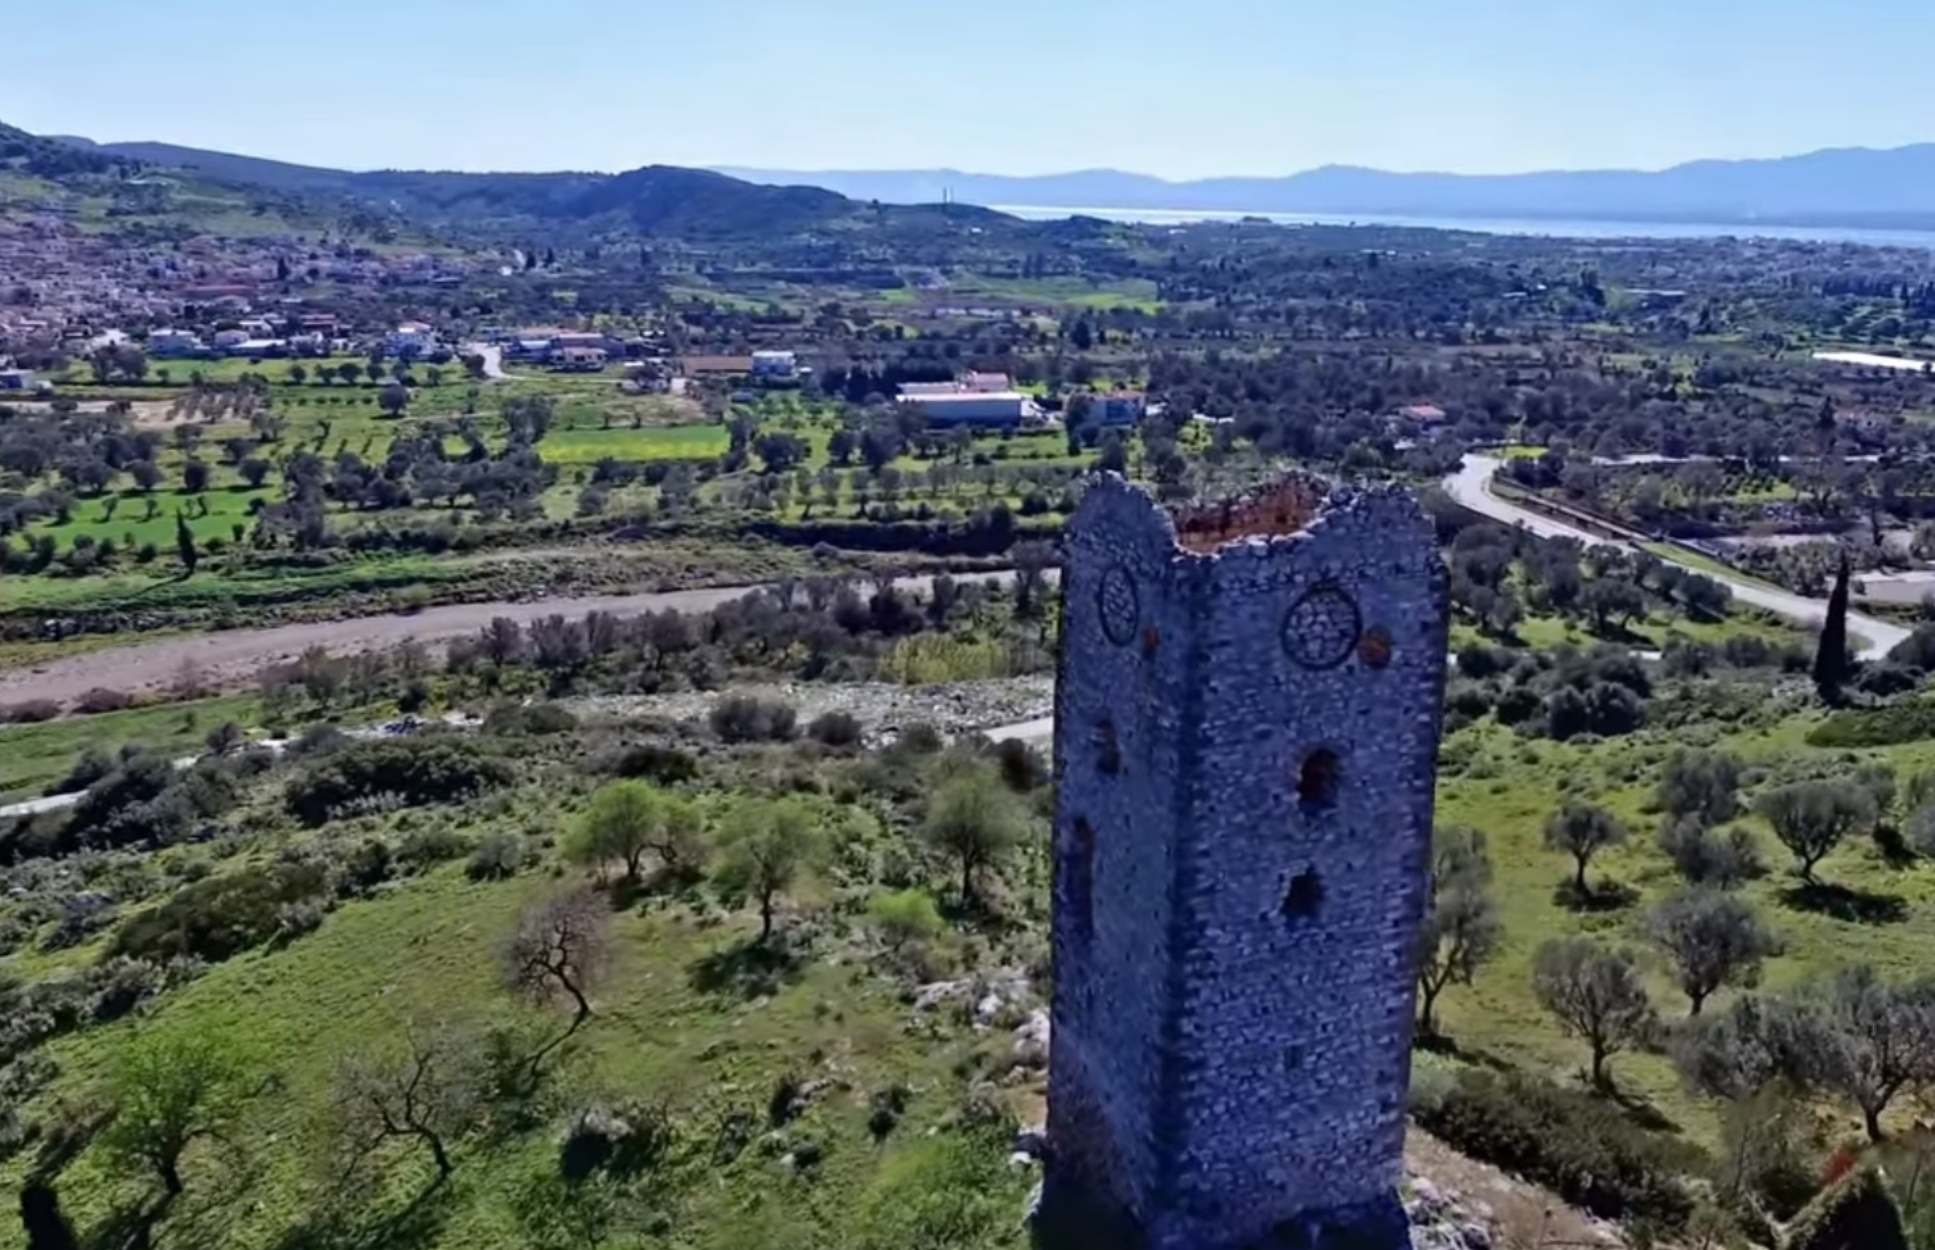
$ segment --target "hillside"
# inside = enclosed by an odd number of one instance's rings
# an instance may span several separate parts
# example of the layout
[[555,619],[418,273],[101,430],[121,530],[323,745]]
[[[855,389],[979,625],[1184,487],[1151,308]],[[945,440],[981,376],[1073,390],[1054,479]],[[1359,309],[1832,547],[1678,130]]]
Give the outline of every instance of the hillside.
[[0,122],[0,168],[34,177],[55,178],[72,175],[107,174],[125,171],[133,167],[134,162],[129,158],[101,151],[75,147],[59,140],[37,136]]
[[395,212],[431,228],[584,228],[714,240],[774,238],[831,230],[874,228],[925,235],[952,229],[1027,229],[1014,219],[971,207],[923,210],[915,206],[874,207],[815,186],[757,184],[709,171],[654,165],[615,174],[580,172],[514,173],[386,170],[363,172],[335,170],[154,142],[99,144],[80,138],[41,139],[25,136],[34,142],[101,160],[139,161],[156,167],[180,169],[225,182],[288,193],[352,200],[365,207]]
[[891,202],[937,199],[944,193],[973,204],[1137,209],[1477,217],[1577,218],[1779,224],[1913,225],[1935,223],[1935,143],[1888,150],[1838,149],[1770,160],[1698,161],[1659,171],[1557,171],[1488,176],[1393,172],[1334,165],[1279,178],[1226,178],[1178,182],[1108,169],[1035,177],[1011,177],[946,170],[785,172],[733,169],[721,171],[757,182],[804,182],[852,196]]

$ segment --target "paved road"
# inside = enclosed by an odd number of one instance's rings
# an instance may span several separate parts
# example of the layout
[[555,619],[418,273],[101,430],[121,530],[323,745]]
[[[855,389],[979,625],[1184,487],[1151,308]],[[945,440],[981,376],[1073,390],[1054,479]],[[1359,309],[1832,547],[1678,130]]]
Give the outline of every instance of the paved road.
[[[1491,478],[1502,462],[1496,458],[1467,453],[1460,471],[1444,479],[1443,486],[1460,504],[1505,523],[1520,526],[1544,537],[1571,537],[1586,545],[1609,545],[1633,551],[1632,544],[1604,538],[1521,507],[1492,493]],[[1666,556],[1661,557],[1725,583],[1739,601],[1773,612],[1804,626],[1817,623],[1825,616],[1826,602],[1720,573]],[[1849,613],[1849,631],[1861,639],[1860,655],[1868,659],[1880,658],[1910,635],[1908,628],[1861,613]]]
[[[54,660],[31,669],[0,671],[0,705],[44,698],[66,703],[97,687],[129,692],[168,685],[190,664],[215,686],[238,686],[266,668],[294,660],[312,646],[337,655],[389,649],[412,640],[434,647],[480,632],[493,618],[504,617],[523,624],[554,615],[581,617],[595,611],[627,616],[670,610],[694,614],[706,612],[761,588],[739,587],[437,606],[417,612],[228,631],[114,647]],[[1002,580],[1009,573],[955,574],[956,582]],[[924,590],[930,578],[902,578],[903,588]]]
[[507,373],[502,367],[502,348],[496,345],[484,344],[467,344],[463,350],[466,354],[473,353],[481,357],[483,362],[483,371],[486,378],[494,381],[513,380],[518,376]]

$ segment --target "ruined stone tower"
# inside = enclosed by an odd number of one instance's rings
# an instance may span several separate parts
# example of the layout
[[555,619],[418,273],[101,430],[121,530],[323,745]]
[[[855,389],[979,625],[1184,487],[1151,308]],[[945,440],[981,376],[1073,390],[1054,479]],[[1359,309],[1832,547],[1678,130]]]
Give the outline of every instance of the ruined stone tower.
[[1447,640],[1446,579],[1427,517],[1403,490],[1348,491],[1294,479],[1241,503],[1171,514],[1113,474],[1094,483],[1068,527],[1053,764],[1059,779],[1053,925],[1054,987],[1047,1196],[1051,1209],[1077,1197],[1126,1217],[1152,1250],[1226,1250],[1254,1245],[1390,1250],[1410,1243],[1396,1188],[1401,1164],[1413,1013],[1415,944],[1424,897]]

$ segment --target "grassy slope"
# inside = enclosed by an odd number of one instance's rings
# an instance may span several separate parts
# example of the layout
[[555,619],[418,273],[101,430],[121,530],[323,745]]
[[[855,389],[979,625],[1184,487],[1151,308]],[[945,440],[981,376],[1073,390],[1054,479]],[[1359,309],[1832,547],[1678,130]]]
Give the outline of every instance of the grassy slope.
[[[1645,911],[1679,888],[1678,878],[1654,842],[1659,817],[1646,811],[1660,766],[1675,748],[1711,739],[1755,765],[1791,758],[1849,771],[1857,760],[1889,759],[1903,775],[1935,767],[1935,742],[1851,754],[1809,748],[1802,739],[1818,716],[1809,712],[1764,728],[1717,736],[1705,730],[1651,732],[1587,746],[1522,740],[1494,726],[1479,726],[1455,738],[1451,750],[1482,761],[1440,781],[1437,821],[1480,827],[1489,837],[1507,933],[1505,951],[1470,990],[1453,988],[1442,1002],[1446,1029],[1462,1047],[1561,1076],[1580,1071],[1587,1055],[1583,1044],[1561,1037],[1531,992],[1531,953],[1547,937],[1582,932],[1644,950],[1639,927]],[[1780,897],[1794,885],[1790,858],[1761,820],[1750,819],[1772,873],[1744,891],[1786,941],[1786,954],[1768,964],[1768,984],[1780,986],[1844,963],[1867,962],[1894,976],[1924,970],[1935,960],[1935,868],[1890,869],[1865,838],[1844,843],[1818,870],[1823,880],[1904,900],[1907,916],[1898,923],[1863,924],[1796,909]],[[1570,858],[1542,848],[1543,824],[1564,793],[1582,793],[1623,817],[1633,833],[1630,843],[1594,859],[1590,880],[1621,883],[1638,891],[1637,903],[1620,911],[1581,914],[1555,902],[1555,888],[1570,874]],[[1716,1127],[1706,1110],[1688,1100],[1664,1057],[1636,1054],[1617,1056],[1612,1065],[1621,1087],[1644,1098],[1696,1137],[1710,1137]],[[1653,956],[1655,999],[1668,1021],[1685,1017],[1687,1004]],[[1709,1011],[1725,1007],[1724,992],[1709,1004]]]
[[139,744],[174,755],[196,753],[209,732],[230,720],[250,726],[260,714],[259,702],[251,696],[233,696],[135,709],[36,725],[0,726],[0,806],[27,798],[66,774],[84,748],[97,747],[111,751],[127,744]]
[[[691,1182],[675,1205],[676,1245],[734,1250],[747,1246],[836,1247],[850,1245],[854,1204],[883,1159],[866,1129],[871,1090],[904,1081],[915,1093],[901,1136],[908,1139],[957,1105],[951,1063],[978,1043],[970,1032],[951,1044],[905,1032],[909,1013],[886,978],[829,962],[815,963],[768,999],[696,988],[697,969],[756,933],[757,921],[744,913],[725,925],[699,923],[681,911],[641,911],[617,918],[615,956],[593,1019],[570,1049],[560,1080],[565,1111],[599,1096],[665,1098],[683,1127],[678,1174]],[[246,1039],[280,1083],[277,1096],[255,1100],[236,1144],[249,1163],[241,1175],[226,1174],[228,1198],[202,1217],[224,1247],[268,1247],[323,1196],[324,1107],[337,1057],[417,1023],[530,1020],[495,985],[496,952],[523,902],[557,886],[536,876],[498,884],[471,884],[455,866],[376,901],[350,903],[288,951],[252,954],[224,964],[171,999],[149,1029],[218,1030]],[[507,1197],[533,1169],[554,1167],[555,1122],[507,1144],[463,1147],[449,1222],[421,1245],[443,1247],[521,1245]],[[755,1145],[728,1167],[709,1160],[715,1128],[730,1111],[752,1114],[766,1133],[766,1104],[775,1082],[789,1071],[836,1081],[834,1090],[788,1131],[827,1143],[826,1160],[806,1176],[795,1176]],[[56,1043],[65,1089],[82,1089],[100,1078],[132,1028],[117,1026]],[[428,1166],[406,1150],[390,1161],[387,1191],[357,1195],[350,1208],[363,1216],[403,1205],[428,1179]],[[66,1174],[74,1216],[90,1225],[122,1191],[89,1155]],[[202,1178],[223,1177],[221,1160],[201,1155]],[[1017,1177],[1012,1207],[1018,1215],[1027,1179]],[[10,1221],[0,1226],[0,1248],[16,1235]]]

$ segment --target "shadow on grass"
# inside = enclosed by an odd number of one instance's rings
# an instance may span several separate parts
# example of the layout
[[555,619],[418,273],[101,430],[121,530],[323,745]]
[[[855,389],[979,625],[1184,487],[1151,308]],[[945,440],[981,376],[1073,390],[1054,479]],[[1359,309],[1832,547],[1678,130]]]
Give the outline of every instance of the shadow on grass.
[[799,953],[789,948],[784,938],[776,935],[765,943],[749,938],[693,961],[688,970],[689,985],[698,992],[751,998],[772,995],[801,977],[805,963]]
[[1671,1134],[1680,1132],[1680,1125],[1661,1111],[1653,1102],[1641,1095],[1615,1087],[1601,1091],[1601,1095],[1619,1107],[1630,1121],[1638,1127],[1651,1131]]
[[402,1208],[386,1215],[361,1216],[347,1212],[330,1210],[315,1212],[285,1232],[273,1245],[273,1250],[426,1250],[438,1242],[456,1208],[454,1186],[437,1182],[421,1192]]
[[1914,866],[1920,858],[1907,843],[1901,831],[1892,824],[1884,823],[1877,826],[1872,836],[1876,851],[1889,868],[1896,871],[1904,871]]
[[1427,1033],[1420,1031],[1414,1035],[1413,1049],[1455,1060],[1471,1066],[1480,1067],[1503,1073],[1515,1071],[1514,1065],[1492,1052],[1468,1047],[1441,1031]]
[[698,887],[704,882],[703,874],[688,870],[672,870],[663,867],[636,878],[619,877],[603,886],[615,912],[623,912],[642,905],[698,901]]
[[1623,882],[1603,881],[1596,885],[1589,885],[1582,889],[1574,879],[1567,879],[1554,888],[1553,897],[1555,904],[1566,910],[1582,913],[1604,913],[1626,909],[1638,901],[1639,893],[1636,888]]
[[1896,924],[1906,920],[1908,913],[1907,901],[1900,896],[1860,890],[1838,884],[1806,883],[1787,888],[1779,896],[1782,904],[1793,909],[1823,915],[1842,921],[1870,925]]

